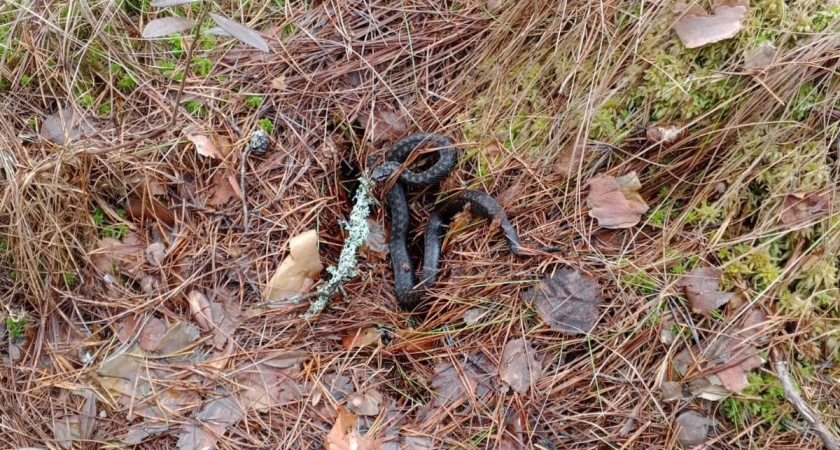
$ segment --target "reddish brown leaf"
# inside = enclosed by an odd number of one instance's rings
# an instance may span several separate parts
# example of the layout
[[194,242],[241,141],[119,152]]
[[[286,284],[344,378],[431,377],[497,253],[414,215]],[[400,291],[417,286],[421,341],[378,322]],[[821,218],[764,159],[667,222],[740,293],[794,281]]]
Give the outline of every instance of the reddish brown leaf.
[[127,199],[126,206],[126,216],[133,221],[137,222],[141,222],[152,219],[156,220],[165,224],[170,227],[174,225],[175,221],[174,217],[164,205],[158,201],[153,199],[143,199],[132,196]]
[[540,318],[552,328],[570,334],[588,334],[597,323],[600,316],[598,307],[603,301],[601,287],[596,279],[577,270],[563,269],[555,272],[552,276],[543,278],[537,287],[535,298],[535,308]]
[[199,330],[193,326],[185,322],[177,322],[167,330],[163,337],[158,341],[157,352],[162,355],[173,356],[183,351],[199,338]]
[[258,411],[264,411],[276,406],[284,405],[299,398],[302,393],[301,386],[291,377],[297,373],[293,370],[276,368],[263,364],[244,364],[237,367],[235,379],[241,390],[239,394],[243,402],[244,409],[254,409]]
[[742,27],[742,20],[746,17],[748,8],[742,5],[724,5],[715,6],[713,15],[707,14],[704,10],[698,7],[693,7],[684,13],[674,25],[674,29],[682,42],[688,48],[695,48],[734,37]]
[[523,338],[519,338],[510,341],[506,344],[500,360],[499,371],[500,378],[519,394],[523,394],[527,393],[529,389],[541,376],[541,366],[535,357],[536,353],[531,344]]
[[733,298],[734,294],[719,291],[719,282],[722,278],[723,273],[720,269],[713,267],[699,267],[684,276],[678,281],[677,286],[684,288],[685,293],[688,299],[691,310],[695,313],[707,315],[721,306],[727,303]]
[[293,367],[300,363],[307,361],[311,357],[309,353],[304,351],[286,351],[288,352],[283,352],[263,361],[264,364],[270,367],[279,368],[281,369]]
[[343,406],[339,406],[336,422],[331,430],[328,434],[325,441],[325,450],[351,450],[348,433],[352,430],[356,423],[356,416],[351,413],[347,413]]
[[187,139],[193,143],[198,154],[215,159],[224,159],[225,156],[217,145],[214,138],[206,134],[195,132],[190,132],[186,134]]
[[91,261],[95,267],[104,273],[112,273],[113,269],[115,268],[124,273],[132,276],[136,276],[140,274],[140,268],[145,260],[145,246],[135,234],[131,233],[120,240],[109,238],[104,238],[100,239],[97,250],[91,252]]
[[166,333],[167,329],[166,324],[161,320],[154,317],[148,320],[140,333],[139,340],[139,344],[142,349],[148,351],[154,351],[159,348],[161,341]]
[[793,194],[788,194],[783,201],[780,219],[782,223],[789,226],[803,222],[827,210],[828,202],[825,197],[812,193],[795,193]]
[[241,191],[239,187],[239,183],[235,176],[221,170],[216,172],[211,182],[212,188],[212,194],[206,201],[207,204],[211,206],[221,206],[226,204],[232,198],[241,197]]
[[342,336],[342,343],[345,349],[350,350],[354,348],[363,347],[379,342],[380,338],[380,333],[378,329],[374,327],[361,328],[363,329],[352,330]]
[[590,191],[586,201],[589,207],[589,216],[597,219],[600,226],[607,228],[629,228],[638,224],[643,214],[648,210],[648,206],[638,193],[641,186],[635,172],[631,172],[621,177],[615,178],[607,175],[589,180]]

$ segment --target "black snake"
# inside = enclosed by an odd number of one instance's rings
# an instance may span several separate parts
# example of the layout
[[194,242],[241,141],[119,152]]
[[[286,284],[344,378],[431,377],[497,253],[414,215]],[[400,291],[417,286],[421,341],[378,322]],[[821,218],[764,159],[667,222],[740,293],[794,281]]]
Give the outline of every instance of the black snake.
[[[387,194],[388,206],[391,217],[389,249],[395,280],[395,291],[398,302],[403,309],[412,310],[422,302],[425,291],[436,282],[445,227],[457,213],[468,207],[472,215],[484,218],[493,223],[499,223],[511,252],[518,256],[526,256],[518,236],[500,204],[486,192],[471,190],[464,190],[431,213],[425,231],[425,246],[421,283],[417,285],[413,266],[408,249],[408,235],[410,212],[406,195],[406,187],[419,188],[436,184],[445,178],[457,163],[457,154],[449,137],[434,133],[416,133],[397,141],[387,154],[383,164],[374,169],[372,176],[375,181],[383,181],[399,170],[413,152],[421,147],[437,148],[437,161],[429,168],[419,173],[406,169],[402,171]],[[540,251],[560,251],[553,247],[539,247]]]

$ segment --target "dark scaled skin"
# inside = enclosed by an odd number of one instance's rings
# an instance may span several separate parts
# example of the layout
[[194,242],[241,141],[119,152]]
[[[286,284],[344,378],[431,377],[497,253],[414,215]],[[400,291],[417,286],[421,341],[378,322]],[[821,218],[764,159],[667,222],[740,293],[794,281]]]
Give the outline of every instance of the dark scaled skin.
[[[431,287],[437,279],[444,229],[457,213],[468,207],[473,216],[481,217],[500,225],[512,253],[519,256],[525,255],[516,232],[499,203],[485,191],[465,190],[434,211],[430,216],[425,233],[425,246],[421,284],[417,284],[414,270],[408,250],[408,236],[410,212],[406,195],[406,187],[420,188],[436,184],[445,178],[458,161],[451,139],[435,133],[418,133],[406,137],[396,143],[387,154],[385,162],[373,170],[373,180],[382,181],[388,178],[401,167],[413,152],[421,148],[436,148],[438,158],[432,167],[419,173],[408,170],[403,170],[386,196],[391,217],[391,226],[389,248],[395,279],[395,291],[398,302],[404,310],[413,310],[424,300],[424,291]],[[547,249],[543,251],[557,251],[554,249]]]

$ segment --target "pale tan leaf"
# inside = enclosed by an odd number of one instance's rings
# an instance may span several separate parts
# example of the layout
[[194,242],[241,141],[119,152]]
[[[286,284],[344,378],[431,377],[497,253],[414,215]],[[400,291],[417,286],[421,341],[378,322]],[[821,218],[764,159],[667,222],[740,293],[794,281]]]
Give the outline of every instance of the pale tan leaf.
[[270,84],[271,88],[275,90],[282,91],[286,90],[287,86],[286,81],[286,75],[282,74],[274,78],[273,78]]
[[325,442],[325,450],[351,450],[348,433],[352,430],[356,423],[356,415],[346,412],[343,406],[339,406],[336,422],[326,437]]
[[780,217],[781,222],[785,225],[792,226],[806,221],[814,217],[828,209],[828,201],[825,196],[821,196],[815,193],[794,193],[786,195],[783,201]]
[[219,26],[233,37],[241,42],[258,49],[266,53],[270,52],[268,45],[259,32],[251,29],[225,17],[211,12],[210,16]]
[[185,322],[178,322],[170,327],[160,340],[158,345],[157,352],[162,355],[173,356],[189,347],[199,336],[199,330],[193,326]]
[[169,35],[169,34],[178,33],[194,28],[196,24],[195,22],[189,19],[181,17],[165,17],[152,20],[145,26],[142,33],[142,37],[147,39],[161,37]]
[[680,383],[671,381],[666,381],[661,384],[660,388],[661,392],[661,397],[662,401],[669,402],[678,401],[682,399],[682,387]]
[[212,196],[207,199],[206,203],[211,206],[220,206],[224,205],[232,198],[241,197],[238,184],[239,184],[234,175],[231,175],[223,171],[219,171],[214,174],[211,183],[213,187],[212,192],[213,192]]
[[79,419],[79,435],[82,440],[89,440],[93,435],[93,430],[97,417],[96,394],[89,390],[85,390],[81,394],[84,399],[84,403],[80,412]]
[[629,228],[638,224],[643,214],[648,210],[648,206],[638,193],[641,186],[635,172],[631,172],[623,176],[616,178],[609,176],[598,177],[589,181],[590,191],[587,199],[587,203],[590,209],[588,213],[590,217],[597,219],[599,225],[605,228]]
[[309,353],[304,351],[289,351],[285,352],[282,352],[263,361],[262,363],[270,367],[285,369],[286,368],[290,368],[300,363],[307,361],[311,357]]
[[139,338],[139,344],[142,349],[148,351],[154,351],[159,348],[161,341],[167,330],[166,324],[160,319],[153,317],[147,321],[140,333]]
[[378,222],[370,218],[367,220],[368,224],[369,232],[361,248],[368,255],[370,259],[381,260],[388,256],[389,250],[388,242],[386,240],[384,227]]
[[705,11],[695,8],[689,10],[675,23],[674,28],[680,39],[687,48],[695,48],[734,37],[742,27],[742,20],[746,17],[748,8],[742,5],[720,5],[715,7],[713,15],[708,15]]
[[323,268],[321,263],[317,245],[318,237],[316,230],[310,230],[290,239],[289,244],[289,255],[283,261],[268,283],[263,293],[263,298],[268,301],[273,301],[290,298],[300,294],[305,285],[318,277]]
[[94,121],[79,114],[73,108],[66,108],[58,111],[46,117],[41,127],[40,133],[43,138],[57,144],[62,145],[74,140],[91,135],[95,132]]
[[744,68],[750,70],[760,70],[765,69],[772,65],[777,51],[776,47],[769,43],[765,43],[750,51],[745,52],[744,57]]
[[374,389],[370,389],[362,393],[355,393],[348,396],[346,405],[348,410],[360,416],[376,416],[379,412],[381,408],[383,400],[383,396],[379,392]]
[[120,240],[108,237],[100,239],[97,250],[91,252],[91,261],[97,269],[105,273],[112,273],[113,269],[115,268],[129,275],[136,276],[140,274],[140,268],[145,260],[145,246],[134,233],[132,233]]
[[342,335],[342,344],[345,349],[349,350],[374,344],[379,342],[381,336],[379,330],[373,326],[359,329],[352,330]]
[[683,125],[679,124],[659,124],[646,127],[646,136],[649,141],[661,144],[672,144],[682,137],[684,129]]
[[264,411],[276,406],[281,406],[300,398],[302,391],[301,387],[292,377],[296,373],[288,369],[280,369],[260,363],[261,364],[243,364],[237,367],[235,378],[237,384],[241,389],[238,393],[246,410],[251,409],[259,411]]
[[219,159],[224,159],[224,155],[217,146],[215,140],[208,135],[195,132],[191,132],[186,134],[187,139],[193,143],[196,149],[197,153],[203,156]]
[[145,251],[149,264],[157,267],[161,265],[165,257],[165,248],[164,244],[159,242],[155,242],[147,246]]
[[200,292],[193,290],[188,295],[188,302],[191,314],[196,323],[204,330],[213,330],[215,326],[212,315],[212,311],[210,303],[206,296]]
[[535,357],[536,353],[530,343],[523,338],[519,338],[510,341],[506,344],[499,363],[499,373],[501,380],[508,384],[513,390],[520,394],[526,394],[530,388],[541,376],[541,366]]
[[216,448],[216,442],[225,432],[228,427],[238,422],[243,416],[243,411],[232,396],[218,398],[208,403],[204,407],[194,418],[198,423],[185,423],[176,446],[178,450],[202,450]]

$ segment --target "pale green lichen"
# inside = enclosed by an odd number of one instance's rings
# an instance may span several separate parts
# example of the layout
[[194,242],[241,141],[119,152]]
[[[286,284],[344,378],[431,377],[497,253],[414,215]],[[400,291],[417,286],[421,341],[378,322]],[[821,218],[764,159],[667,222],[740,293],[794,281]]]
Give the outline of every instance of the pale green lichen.
[[309,309],[302,317],[310,318],[316,315],[326,308],[334,294],[340,290],[345,283],[357,276],[357,250],[365,241],[369,232],[369,228],[367,220],[371,206],[375,200],[371,194],[371,181],[363,175],[359,180],[359,186],[354,199],[355,203],[351,212],[349,222],[342,221],[341,224],[349,233],[341,252],[337,266],[330,266],[326,269],[331,278],[320,285],[316,291],[303,297],[295,297],[290,300],[294,303],[299,303],[306,298],[314,297]]

